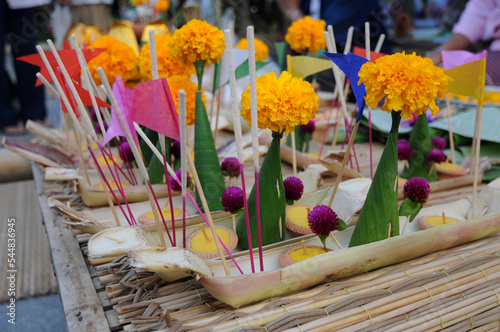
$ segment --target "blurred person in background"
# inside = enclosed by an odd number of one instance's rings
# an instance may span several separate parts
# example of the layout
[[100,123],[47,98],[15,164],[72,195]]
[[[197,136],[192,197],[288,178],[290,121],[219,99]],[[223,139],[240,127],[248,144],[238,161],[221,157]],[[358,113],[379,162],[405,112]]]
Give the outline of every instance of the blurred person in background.
[[[12,82],[5,68],[5,42],[9,41],[14,59],[29,54],[37,53],[36,46],[37,27],[34,23],[33,8],[39,6],[48,4],[51,0],[0,0],[0,62],[2,66],[0,73],[0,130],[7,135],[23,135],[26,131],[22,123],[29,119],[45,124],[44,120],[46,116],[44,86],[35,87],[37,67],[21,61],[14,61],[14,68],[16,76],[16,84]],[[19,98],[20,110],[17,110],[13,103],[14,94]]]
[[108,31],[110,28],[112,20],[112,15],[111,11],[113,3],[113,0],[57,0],[60,5],[71,5],[71,11],[73,24],[80,23],[87,25],[96,25],[104,32]]

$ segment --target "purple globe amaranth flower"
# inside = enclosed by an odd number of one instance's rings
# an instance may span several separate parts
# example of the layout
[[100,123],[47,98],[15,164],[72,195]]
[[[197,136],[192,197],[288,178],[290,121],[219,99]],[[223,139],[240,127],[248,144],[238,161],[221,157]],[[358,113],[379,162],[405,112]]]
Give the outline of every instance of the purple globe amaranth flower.
[[300,126],[300,132],[303,134],[313,134],[316,128],[315,123],[313,120],[310,120],[308,123]]
[[[169,182],[171,189],[177,192],[181,192],[183,190],[182,189],[181,185],[177,182],[175,178],[171,176],[170,178],[169,176]],[[187,173],[187,180],[186,187],[188,187],[190,186],[192,181],[191,177],[189,173]],[[176,177],[180,180],[181,180],[181,170],[177,170],[175,173]]]
[[444,150],[446,147],[446,143],[445,139],[444,139],[440,137],[433,137],[431,141],[431,145],[437,149],[442,150]]
[[171,150],[171,154],[175,157],[173,158],[179,159],[181,158],[180,147],[181,149],[180,142],[181,141],[176,140],[172,140]]
[[283,181],[285,193],[285,196],[287,200],[297,201],[301,198],[304,190],[304,186],[302,182],[299,178],[291,176],[290,176]]
[[429,185],[428,181],[420,177],[414,177],[405,182],[403,189],[403,193],[404,199],[408,198],[415,202],[417,202],[423,205],[426,203],[428,198],[431,191],[430,185]]
[[95,122],[98,121],[97,115],[95,109],[92,107],[90,110],[90,114],[89,114],[91,121]]
[[327,235],[331,232],[337,229],[339,224],[339,219],[337,215],[330,207],[323,205],[315,206],[312,211],[308,215],[308,224],[311,230],[315,233],[320,236]]
[[225,159],[224,160],[221,165],[221,168],[223,175],[237,178],[236,177],[240,176],[240,165],[238,159],[234,157],[229,157]]
[[437,149],[431,149],[427,155],[427,159],[428,163],[441,163],[445,161],[446,159],[446,155],[441,150]]
[[122,142],[120,146],[119,153],[120,158],[125,161],[129,161],[129,162],[134,160],[134,156],[131,148],[129,143],[127,142]]
[[398,146],[401,144],[408,144],[409,146],[409,141],[405,139],[402,139],[398,140]]
[[244,206],[244,202],[243,191],[238,187],[229,187],[225,189],[222,195],[221,202],[224,207],[223,211],[229,212],[233,212],[239,210]]
[[409,160],[413,153],[413,150],[410,145],[405,143],[401,144],[398,141],[398,160]]
[[101,127],[99,123],[98,122],[95,126],[95,132],[98,134],[105,134],[106,129],[107,131],[108,126],[106,122],[107,121],[103,121],[104,131],[101,130]]

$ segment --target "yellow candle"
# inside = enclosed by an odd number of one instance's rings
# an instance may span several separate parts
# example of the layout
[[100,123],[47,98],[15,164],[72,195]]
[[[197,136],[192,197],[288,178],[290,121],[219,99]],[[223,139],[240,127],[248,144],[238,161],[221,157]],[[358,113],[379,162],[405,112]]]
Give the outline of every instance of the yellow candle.
[[[209,254],[217,252],[216,242],[213,239],[213,235],[211,231],[204,233],[204,235],[202,231],[198,231],[191,239],[190,246],[194,251],[205,254]],[[216,232],[225,245],[229,244],[231,240],[231,236],[229,232],[224,228],[216,227]],[[205,233],[209,240],[205,239]]]
[[303,248],[299,248],[293,251],[289,254],[289,256],[293,261],[298,262],[327,252],[323,248],[311,247],[307,247],[307,251],[305,254]]
[[308,228],[309,227],[308,222],[308,213],[310,212],[311,208],[307,206],[303,206],[297,205],[299,206],[292,206],[287,209],[287,217],[290,222],[299,226]]
[[318,157],[319,159],[319,154],[317,153],[307,153],[306,155],[311,158],[317,159]]
[[[106,155],[105,158],[103,155],[99,155],[96,159],[98,163],[101,167],[107,167],[106,160],[111,167],[113,164],[110,157]],[[113,154],[112,156],[115,163],[120,163],[121,161],[120,157],[116,155]]]
[[[171,218],[171,209],[169,208],[162,208],[162,213],[165,220],[170,220]],[[173,208],[174,215],[174,219],[182,214],[182,210]],[[144,215],[145,217],[146,218],[154,220],[154,216],[153,211],[150,211]]]
[[[108,181],[110,186],[112,190],[118,189],[118,186],[116,182],[114,181]],[[98,183],[95,189],[104,190],[102,183]],[[121,184],[123,188],[126,188],[130,186],[129,184],[122,182]]]
[[439,216],[435,215],[437,216],[429,216],[425,219],[427,223],[431,225],[436,227],[460,221],[461,220],[452,217],[446,216]]
[[452,163],[443,162],[436,165],[436,166],[438,170],[442,169],[451,170],[460,170],[464,169],[460,166]]

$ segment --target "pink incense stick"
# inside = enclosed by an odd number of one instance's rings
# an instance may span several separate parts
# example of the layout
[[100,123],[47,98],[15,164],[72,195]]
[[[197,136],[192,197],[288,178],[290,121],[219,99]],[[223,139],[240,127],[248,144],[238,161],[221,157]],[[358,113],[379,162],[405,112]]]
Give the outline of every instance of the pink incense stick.
[[[109,150],[109,152],[104,149],[103,151],[104,155],[108,157],[112,162],[114,164],[116,164],[114,160],[109,143],[105,145],[108,146]],[[118,177],[120,172],[125,178],[128,182],[132,184],[132,182],[130,178],[125,173],[121,168],[115,167],[115,170]]]
[[372,181],[373,179],[373,164],[372,145],[372,111],[370,107],[368,109],[369,118],[368,116],[369,128],[369,145],[370,163],[370,174]]
[[152,185],[150,181],[148,179],[147,184],[150,189],[155,203],[161,217],[162,221],[162,222],[167,233],[169,239],[172,246],[175,246],[173,242],[167,225],[160,206],[156,196],[152,187]]
[[99,164],[97,163],[97,159],[94,154],[90,147],[91,146],[87,146],[88,150],[89,150],[92,157],[100,174],[106,185],[109,188],[110,192],[121,210],[129,225],[133,225],[134,224],[129,218],[127,214],[123,209],[123,208],[111,187]]
[[259,179],[259,173],[256,169],[255,172],[255,182],[254,186],[255,186],[256,208],[256,216],[258,240],[259,259],[260,265],[260,271],[262,272],[264,271],[263,252],[262,244],[261,225],[260,204],[260,200]]
[[[138,183],[136,178],[134,174],[131,170],[131,165],[130,161],[126,158],[124,161],[127,172],[130,178],[130,182],[134,185],[137,185]],[[121,140],[118,140],[117,137],[114,137],[113,139],[118,149],[120,154],[123,155],[124,153],[123,147],[121,145]],[[127,179],[129,179],[128,176]]]
[[175,223],[175,220],[173,203],[171,190],[171,186],[169,180],[169,174],[166,166],[167,162],[166,159],[166,155],[167,154],[163,153],[164,167],[165,174],[166,176],[166,180],[168,192],[170,208],[171,215],[171,219],[173,234],[173,245],[176,246]]
[[182,217],[183,229],[183,248],[186,248],[186,198],[184,195],[182,198],[182,209],[183,213]]
[[[108,161],[105,157],[104,160],[108,168],[113,179],[117,185],[117,188],[121,195],[123,199],[130,216],[132,223],[136,225],[137,223],[130,208],[124,192],[123,187],[119,184],[121,183],[119,179],[117,179],[112,171]],[[97,143],[98,147],[104,156],[105,152],[102,146],[98,141]],[[111,192],[113,192],[113,190],[109,184],[108,187],[109,187]],[[106,180],[106,178],[103,172],[104,179],[105,178]],[[98,165],[97,160],[96,163]]]
[[248,204],[246,194],[246,189],[244,171],[244,164],[240,162],[240,168],[242,187],[244,202],[245,220],[246,222],[247,238],[249,250],[250,261],[251,265],[252,273],[255,273],[254,259],[253,254],[253,250],[251,232],[249,218],[248,208]]

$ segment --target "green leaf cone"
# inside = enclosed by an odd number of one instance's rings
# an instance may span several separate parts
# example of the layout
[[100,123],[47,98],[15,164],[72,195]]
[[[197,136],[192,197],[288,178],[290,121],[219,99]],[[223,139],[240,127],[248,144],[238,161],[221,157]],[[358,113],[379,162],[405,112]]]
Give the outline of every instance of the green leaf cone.
[[[196,92],[195,113],[195,137],[194,154],[195,158],[194,162],[210,211],[218,211],[223,209],[221,202],[222,194],[225,188],[222,172],[220,167],[206,110],[203,104],[201,92]],[[199,206],[201,206],[201,202],[197,191],[196,199]]]
[[[283,134],[273,133],[273,139],[268,151],[262,164],[259,174],[259,178],[261,225],[262,244],[265,245],[278,242],[284,240],[285,230],[285,216],[286,210],[285,195],[282,175],[280,151],[280,140]],[[255,188],[254,186],[248,199],[248,207],[253,249],[257,247],[258,243],[256,216],[256,209]],[[238,237],[239,245],[244,249],[248,249],[248,242],[245,217],[243,216],[239,218],[236,229]],[[280,224],[281,222],[282,236],[280,237]]]
[[405,168],[400,176],[407,179],[414,177],[420,177],[432,182],[438,179],[436,169],[434,169],[429,176],[429,171],[432,164],[428,163],[426,157],[428,153],[432,148],[431,143],[431,136],[430,138],[427,116],[425,113],[418,117],[414,127],[410,135],[409,142],[414,151],[409,161],[410,168]]
[[389,223],[391,224],[391,237],[399,234],[398,200],[397,175],[397,153],[398,131],[399,124],[401,120],[400,112],[392,112],[392,127],[378,166],[364,204],[354,230],[349,246],[351,247],[361,245],[386,239],[388,235]]
[[[148,166],[150,161],[154,155],[152,151],[143,139],[139,135],[139,142],[145,164],[147,166]],[[155,146],[158,142],[158,133],[155,131],[151,129],[142,127],[143,128],[146,135]]]

